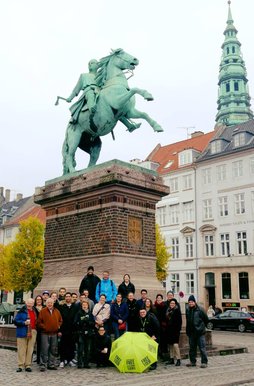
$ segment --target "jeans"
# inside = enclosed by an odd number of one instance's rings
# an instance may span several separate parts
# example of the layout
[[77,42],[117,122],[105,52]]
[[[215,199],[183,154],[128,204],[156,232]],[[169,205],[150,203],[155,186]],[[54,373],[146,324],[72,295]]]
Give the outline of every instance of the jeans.
[[79,334],[78,341],[78,367],[81,367],[86,366],[89,364],[91,355],[92,340],[92,336],[83,334]]
[[47,364],[50,367],[56,366],[56,362],[58,351],[58,339],[57,334],[52,335],[48,335],[43,333],[41,335],[41,363],[40,361],[41,366],[45,366],[46,368]]
[[205,335],[198,336],[190,335],[189,338],[189,352],[190,362],[194,364],[196,363],[197,351],[197,346],[198,346],[200,351],[201,357],[201,363],[206,364],[208,363],[208,360],[206,350],[206,346]]

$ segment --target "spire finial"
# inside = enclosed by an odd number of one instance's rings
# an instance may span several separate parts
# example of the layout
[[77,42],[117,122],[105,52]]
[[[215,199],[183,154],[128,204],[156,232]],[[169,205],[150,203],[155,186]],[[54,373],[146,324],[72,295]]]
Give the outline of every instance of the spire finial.
[[231,11],[231,6],[230,8],[231,2],[231,0],[228,0],[228,8],[229,6],[228,11],[228,17],[227,24],[232,24],[233,22]]

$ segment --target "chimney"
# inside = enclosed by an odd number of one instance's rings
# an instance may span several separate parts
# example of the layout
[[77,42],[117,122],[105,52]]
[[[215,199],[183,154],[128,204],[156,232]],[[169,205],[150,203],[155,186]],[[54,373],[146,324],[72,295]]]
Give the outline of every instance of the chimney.
[[200,131],[196,131],[192,133],[191,134],[191,138],[193,138],[204,135],[204,132]]
[[16,197],[16,201],[18,202],[19,201],[23,198],[23,194],[19,193],[18,193]]
[[11,193],[10,189],[6,189],[5,192],[5,201],[6,203],[10,202],[10,191]]

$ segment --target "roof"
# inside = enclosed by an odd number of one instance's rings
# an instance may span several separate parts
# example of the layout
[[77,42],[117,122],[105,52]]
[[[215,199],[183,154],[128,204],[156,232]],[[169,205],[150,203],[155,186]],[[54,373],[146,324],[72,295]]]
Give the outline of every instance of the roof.
[[40,221],[45,225],[46,221],[46,211],[39,205],[34,204],[34,206],[29,208],[21,214],[17,216],[16,216],[7,222],[5,224],[6,227],[15,225],[19,225],[20,222],[29,218],[29,217],[33,217],[38,219]]
[[[197,162],[200,162],[212,159],[215,159],[219,157],[234,153],[234,154],[250,149],[254,149],[254,121],[253,119],[246,122],[237,125],[231,126],[224,126],[216,132],[214,137],[211,142],[218,140],[223,140],[223,146],[222,150],[217,153],[211,153],[211,146],[207,146],[202,155],[198,158]],[[243,132],[249,134],[249,138],[244,145],[239,146],[235,148],[234,141],[234,136]]]
[[9,203],[3,203],[0,208],[0,226],[4,223],[3,218],[3,217],[10,218],[15,215],[15,214],[22,206],[26,204],[31,197],[25,197],[27,198],[23,198],[17,201],[16,200],[8,202]]
[[[158,163],[159,165],[157,172],[161,174],[166,174],[173,171],[179,169],[178,158],[178,154],[183,151],[188,149],[192,149],[196,151],[201,153],[206,147],[209,142],[213,137],[216,133],[214,131],[207,133],[198,135],[188,139],[171,144],[163,146],[157,145],[149,155],[145,161],[150,161]],[[170,161],[172,162],[170,166],[166,167]],[[185,167],[180,167],[182,169]]]

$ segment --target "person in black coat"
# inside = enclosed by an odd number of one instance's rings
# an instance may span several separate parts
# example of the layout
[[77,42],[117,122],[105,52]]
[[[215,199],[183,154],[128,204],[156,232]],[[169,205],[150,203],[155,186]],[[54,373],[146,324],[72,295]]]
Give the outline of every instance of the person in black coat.
[[176,366],[180,366],[181,363],[180,358],[181,360],[179,345],[180,333],[182,325],[182,318],[180,306],[175,298],[172,298],[169,302],[169,307],[166,312],[167,327],[166,329],[167,335],[170,351],[170,358],[167,364],[174,364],[174,357],[176,357]]
[[164,301],[163,300],[163,295],[161,294],[157,294],[156,296],[156,300],[154,304],[154,312],[160,324],[160,342],[158,351],[161,358],[164,359],[164,355],[168,352],[167,349],[167,339],[166,328],[167,324],[166,315],[167,307]]
[[126,300],[128,296],[128,295],[131,291],[134,295],[135,293],[135,288],[134,284],[130,282],[130,276],[129,274],[125,274],[123,277],[123,282],[119,285],[118,290],[118,294],[119,292],[122,296],[123,300]]
[[60,363],[60,368],[64,367],[67,362],[69,365],[73,366],[73,361],[75,354],[75,340],[73,332],[74,332],[74,320],[76,312],[75,306],[72,302],[72,297],[70,292],[66,292],[65,297],[65,302],[63,305],[59,305],[58,308],[61,314],[63,321],[60,329],[61,337],[59,345]]
[[[160,329],[159,321],[158,320],[156,316],[152,313],[147,313],[146,309],[140,309],[139,312],[139,317],[137,322],[138,332],[145,332],[153,339],[159,343]],[[157,361],[150,366],[150,370],[155,370],[157,367]]]
[[207,315],[203,308],[197,305],[195,297],[191,294],[188,299],[188,307],[186,310],[186,333],[189,338],[189,347],[190,345],[189,351],[190,363],[186,366],[196,366],[197,346],[199,347],[201,356],[201,368],[207,368],[208,359],[206,349],[206,339],[205,341],[206,326],[209,320]]
[[134,297],[134,295],[131,291],[128,295],[126,303],[129,311],[127,320],[128,326],[128,331],[133,332],[137,332],[137,321],[139,314],[139,308],[137,304],[137,300]]
[[95,332],[95,323],[93,315],[90,310],[88,301],[82,301],[82,308],[78,312],[75,317],[74,323],[76,331],[78,332],[78,368],[90,368],[89,362],[91,358],[92,344],[94,338]]
[[89,292],[89,297],[92,301],[96,302],[95,297],[96,287],[97,285],[101,280],[98,276],[94,274],[94,268],[93,266],[89,266],[87,270],[87,273],[82,280],[79,289],[79,293],[82,294],[84,290],[88,290]]
[[97,333],[95,337],[95,359],[97,366],[98,367],[102,366],[103,367],[110,366],[109,358],[112,344],[110,336],[107,335],[104,326],[100,326]]

